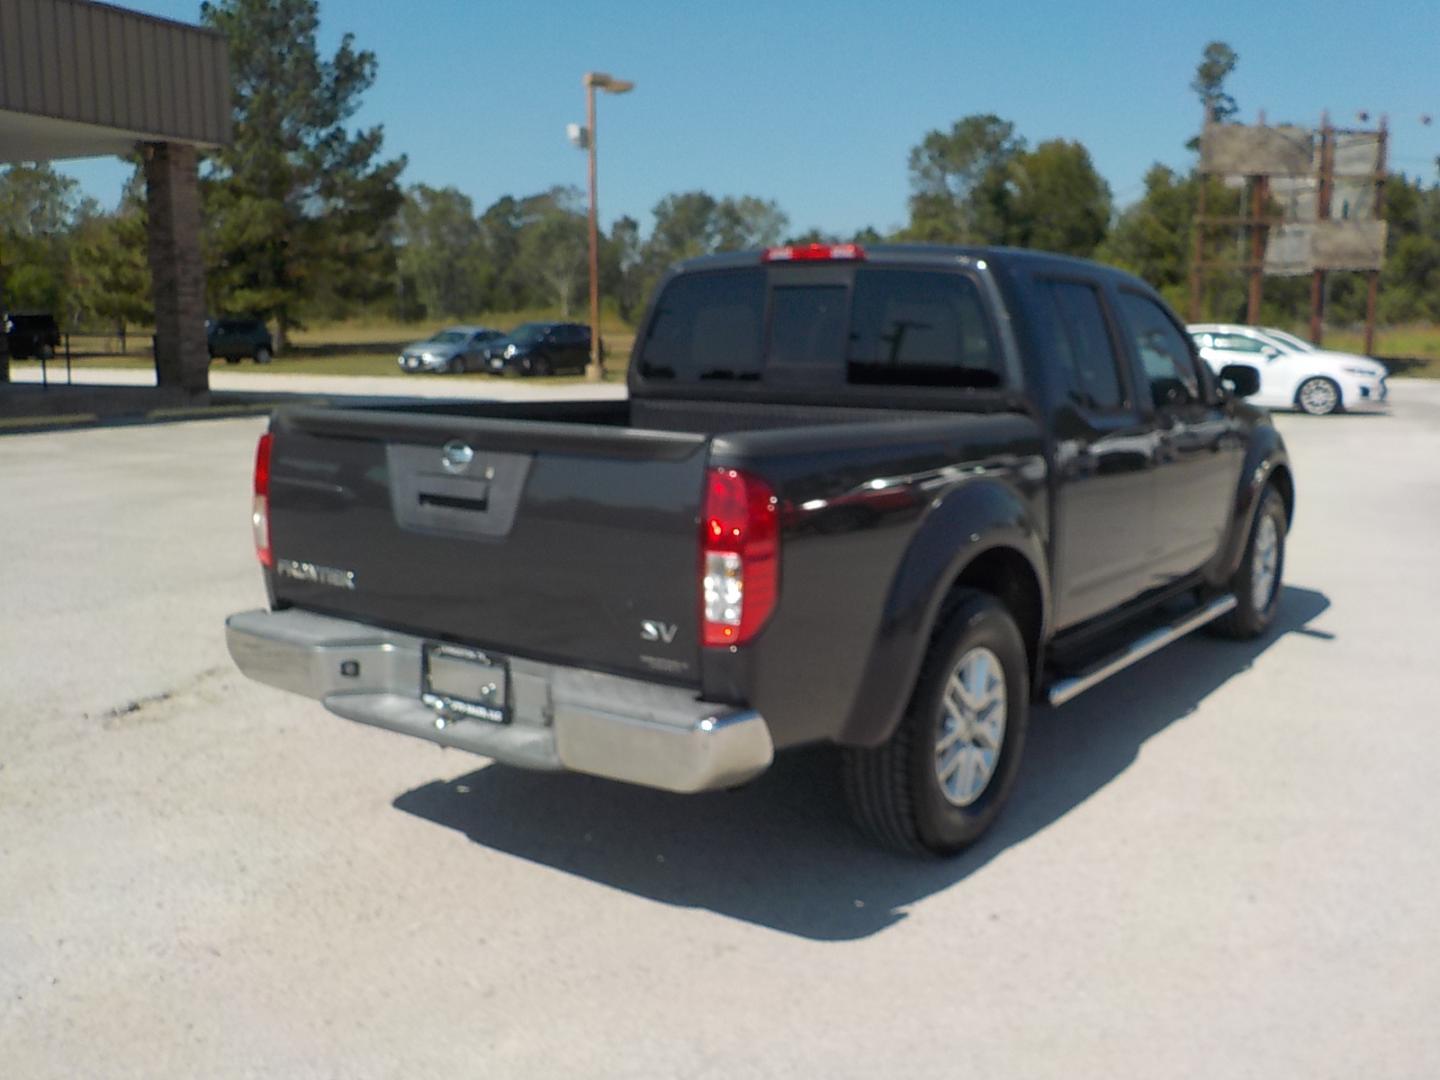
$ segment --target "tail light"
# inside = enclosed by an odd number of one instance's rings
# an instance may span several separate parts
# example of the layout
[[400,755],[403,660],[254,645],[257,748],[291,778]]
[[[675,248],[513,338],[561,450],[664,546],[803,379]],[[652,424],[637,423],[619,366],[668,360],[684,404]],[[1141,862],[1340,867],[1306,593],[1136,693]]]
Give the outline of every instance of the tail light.
[[271,546],[269,512],[270,468],[273,435],[267,432],[260,436],[257,446],[254,473],[252,512],[252,527],[257,556],[261,564],[268,568],[274,566],[274,554]]
[[866,254],[861,245],[853,243],[831,244],[811,243],[802,245],[789,245],[766,248],[763,254],[763,262],[858,261],[865,260]]
[[732,469],[716,468],[708,469],[702,517],[702,641],[705,646],[744,645],[760,631],[774,610],[778,593],[779,528],[776,497],[770,485],[755,477]]

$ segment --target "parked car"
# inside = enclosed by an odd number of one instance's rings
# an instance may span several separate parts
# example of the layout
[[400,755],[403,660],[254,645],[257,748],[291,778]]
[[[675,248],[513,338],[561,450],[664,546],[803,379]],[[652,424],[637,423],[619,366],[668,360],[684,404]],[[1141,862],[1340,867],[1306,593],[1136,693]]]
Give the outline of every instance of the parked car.
[[256,364],[269,364],[273,356],[273,342],[266,322],[261,318],[242,316],[229,316],[207,322],[207,343],[210,357],[223,359],[228,363],[236,363],[245,358],[252,358]]
[[1252,404],[1279,409],[1297,408],[1311,415],[1325,415],[1344,410],[1383,409],[1389,392],[1386,383],[1387,369],[1379,362],[1366,356],[1321,349],[1279,329],[1232,324],[1192,324],[1188,328],[1203,357],[1214,369],[1238,363],[1255,369],[1260,377],[1260,391],[1251,398]]
[[476,370],[485,370],[487,346],[503,337],[502,331],[482,326],[455,326],[438,331],[431,338],[405,346],[397,360],[401,369],[408,373],[434,372],[461,373]]
[[498,374],[514,373],[526,376],[584,372],[590,361],[590,329],[582,324],[559,322],[533,322],[523,324],[498,341],[491,343],[487,351],[489,371]]
[[53,315],[48,313],[12,313],[5,318],[4,326],[9,354],[13,359],[47,358],[53,357],[61,342],[60,331]]
[[624,398],[363,409],[292,407],[277,411],[257,448],[253,522],[270,607],[227,619],[228,649],[246,676],[320,701],[341,716],[534,769],[566,769],[679,792],[733,787],[769,768],[776,750],[823,742],[841,746],[847,796],[859,824],[881,842],[908,851],[954,853],[993,823],[1016,780],[1032,700],[1057,706],[1203,624],[1244,639],[1262,635],[1276,618],[1295,489],[1286,449],[1267,412],[1241,401],[1259,382],[1248,365],[1211,373],[1160,296],[1136,277],[1086,261],[1011,249],[847,245],[786,247],[692,259],[667,275],[641,326]]

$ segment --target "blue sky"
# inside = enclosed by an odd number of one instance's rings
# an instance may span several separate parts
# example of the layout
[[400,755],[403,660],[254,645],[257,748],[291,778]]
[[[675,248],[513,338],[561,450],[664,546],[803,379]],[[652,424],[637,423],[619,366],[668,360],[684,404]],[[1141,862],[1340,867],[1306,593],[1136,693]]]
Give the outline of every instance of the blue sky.
[[[565,123],[583,120],[582,72],[599,69],[638,82],[635,92],[599,100],[601,218],[631,213],[648,228],[650,208],[667,193],[702,188],[716,195],[752,194],[777,200],[797,232],[812,226],[845,233],[868,223],[886,231],[906,220],[907,152],[927,133],[970,113],[993,112],[1012,121],[1031,143],[1058,136],[1083,141],[1122,206],[1140,195],[1145,171],[1156,160],[1183,168],[1200,109],[1188,84],[1206,41],[1225,40],[1241,57],[1229,86],[1248,121],[1263,107],[1269,120],[1315,123],[1325,107],[1336,123],[1353,123],[1359,110],[1391,117],[1393,169],[1433,180],[1440,147],[1440,0],[1396,0],[1377,6],[1316,0],[1300,3],[1023,2],[820,3],[815,0],[573,3],[532,0],[321,0],[322,47],[332,48],[345,30],[379,57],[379,75],[356,123],[384,123],[387,151],[409,155],[404,182],[456,186],[474,199],[478,211],[503,194],[526,195],[559,183],[584,184],[584,155],[565,142]],[[64,163],[103,204],[114,204],[126,171],[117,161]],[[197,0],[129,0],[128,6],[189,22],[198,19]]]

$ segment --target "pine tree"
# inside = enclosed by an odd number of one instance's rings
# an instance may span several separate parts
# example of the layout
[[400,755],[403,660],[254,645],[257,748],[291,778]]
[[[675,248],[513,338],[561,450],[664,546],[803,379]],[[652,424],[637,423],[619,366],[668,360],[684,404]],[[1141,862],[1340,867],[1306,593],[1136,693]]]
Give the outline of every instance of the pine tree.
[[318,297],[330,304],[373,300],[386,294],[394,277],[393,221],[403,198],[397,181],[406,159],[381,160],[383,127],[352,131],[346,127],[377,74],[375,54],[355,48],[353,35],[346,33],[332,59],[322,60],[315,45],[319,16],[317,0],[217,0],[201,4],[201,20],[227,36],[232,76],[234,142],[211,160],[202,183],[212,310],[242,312],[275,318],[277,350],[284,350],[289,331]]

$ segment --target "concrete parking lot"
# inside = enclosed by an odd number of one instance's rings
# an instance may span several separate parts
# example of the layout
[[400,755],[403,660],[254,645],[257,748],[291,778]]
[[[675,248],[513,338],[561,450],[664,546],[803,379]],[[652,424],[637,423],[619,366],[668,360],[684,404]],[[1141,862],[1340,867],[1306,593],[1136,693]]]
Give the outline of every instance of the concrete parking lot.
[[1435,613],[1440,610],[1440,383],[1396,382],[1393,416],[1281,417],[1300,488],[1278,630],[1257,644],[1188,639],[1037,722],[1014,802],[989,838],[955,861],[910,861],[871,850],[847,825],[828,753],[804,752],[740,791],[685,799],[583,778],[528,774],[341,721],[314,704],[245,682],[230,667],[221,632],[225,614],[264,603],[247,524],[256,418],[11,436],[0,442],[0,1074],[10,1077],[826,1076],[1219,1077],[1440,1076],[1440,782],[1440,672]]

